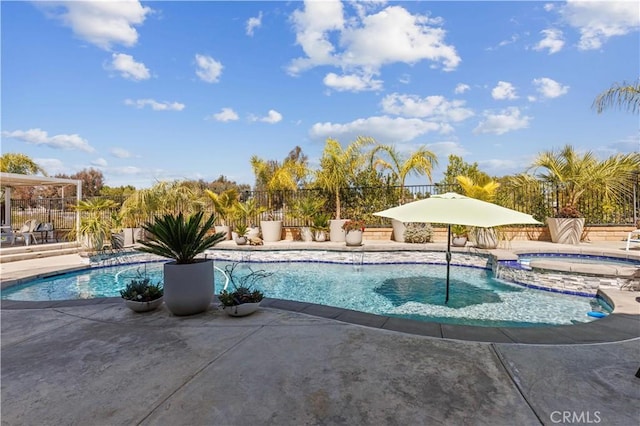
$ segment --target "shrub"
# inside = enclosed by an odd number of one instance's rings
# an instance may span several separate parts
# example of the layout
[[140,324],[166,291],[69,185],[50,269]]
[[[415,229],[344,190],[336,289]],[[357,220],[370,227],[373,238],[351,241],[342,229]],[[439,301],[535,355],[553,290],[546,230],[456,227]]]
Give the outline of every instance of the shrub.
[[406,228],[404,234],[404,241],[410,243],[424,243],[431,242],[433,237],[433,230],[431,225],[427,223],[407,223]]

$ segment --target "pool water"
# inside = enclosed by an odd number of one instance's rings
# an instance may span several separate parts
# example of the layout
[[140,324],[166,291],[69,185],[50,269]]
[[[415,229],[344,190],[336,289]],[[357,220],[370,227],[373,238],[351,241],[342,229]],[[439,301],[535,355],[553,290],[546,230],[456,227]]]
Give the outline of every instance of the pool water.
[[[488,326],[542,326],[588,322],[595,319],[586,314],[593,310],[606,310],[607,306],[601,306],[599,299],[553,293],[517,286],[494,279],[490,271],[478,268],[451,267],[449,304],[444,304],[446,266],[442,265],[411,264],[395,265],[359,265],[288,262],[284,263],[242,263],[235,270],[241,276],[257,270],[264,270],[273,274],[254,285],[268,297],[308,302],[389,316],[445,323]],[[162,281],[162,263],[142,264],[92,269],[33,281],[2,291],[2,298],[16,300],[57,300],[94,298],[119,296],[119,291],[133,278],[146,275],[154,282]],[[215,271],[215,289],[218,294],[226,280],[220,270]],[[215,266],[222,269],[229,263],[216,261]]]

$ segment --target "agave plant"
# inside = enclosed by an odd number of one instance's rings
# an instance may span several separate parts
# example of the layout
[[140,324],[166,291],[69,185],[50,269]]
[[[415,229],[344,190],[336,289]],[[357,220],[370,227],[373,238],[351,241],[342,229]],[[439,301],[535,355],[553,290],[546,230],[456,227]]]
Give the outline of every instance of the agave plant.
[[197,256],[226,238],[224,233],[210,233],[214,226],[216,216],[212,215],[203,223],[203,212],[198,212],[186,218],[181,211],[178,215],[168,214],[161,217],[156,217],[154,222],[144,224],[143,228],[149,235],[148,240],[139,242],[142,246],[138,250],[176,260],[176,264],[185,264],[194,263]]

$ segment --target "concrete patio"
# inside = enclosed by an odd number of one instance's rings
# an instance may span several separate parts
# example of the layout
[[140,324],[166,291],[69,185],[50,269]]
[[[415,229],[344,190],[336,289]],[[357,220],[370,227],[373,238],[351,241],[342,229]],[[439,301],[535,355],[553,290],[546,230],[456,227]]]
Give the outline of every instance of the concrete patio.
[[[2,425],[121,425],[140,424],[177,425],[318,425],[323,424],[370,425],[459,424],[524,425],[557,423],[624,425],[638,424],[640,420],[640,379],[634,376],[640,365],[640,305],[635,292],[623,292],[623,301],[608,319],[585,324],[585,333],[598,343],[586,343],[574,336],[562,344],[538,344],[538,339],[512,329],[510,333],[532,343],[515,343],[464,341],[442,334],[436,337],[407,328],[395,331],[383,326],[369,327],[362,318],[344,311],[336,315],[315,305],[304,307],[270,299],[260,311],[248,318],[231,318],[213,306],[208,312],[190,317],[174,317],[163,307],[149,314],[133,314],[117,299],[35,303],[3,301],[1,315]],[[2,264],[2,279],[44,273],[54,268],[82,267],[80,258],[64,256]]]

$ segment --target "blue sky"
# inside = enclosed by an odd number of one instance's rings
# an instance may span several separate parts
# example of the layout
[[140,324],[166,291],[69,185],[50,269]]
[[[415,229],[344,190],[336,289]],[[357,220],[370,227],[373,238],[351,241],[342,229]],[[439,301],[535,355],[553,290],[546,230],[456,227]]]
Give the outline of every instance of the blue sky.
[[[434,181],[440,179],[450,153],[458,155],[496,176],[524,171],[538,152],[571,144],[582,150],[591,150],[603,157],[640,150],[639,116],[614,109],[599,115],[590,107],[596,95],[616,82],[635,82],[640,73],[640,4],[634,1],[614,2],[397,2],[375,1],[144,2],[6,2],[1,2],[2,70],[2,151],[27,154],[51,174],[71,174],[89,166],[102,170],[107,185],[145,187],[160,179],[216,179],[220,174],[244,184],[255,182],[248,159],[254,154],[266,159],[282,159],[298,144],[309,157],[312,166],[316,166],[328,136],[347,144],[360,134],[409,152],[424,144],[437,154],[440,164],[434,171]],[[428,183],[424,177],[407,183]]]

